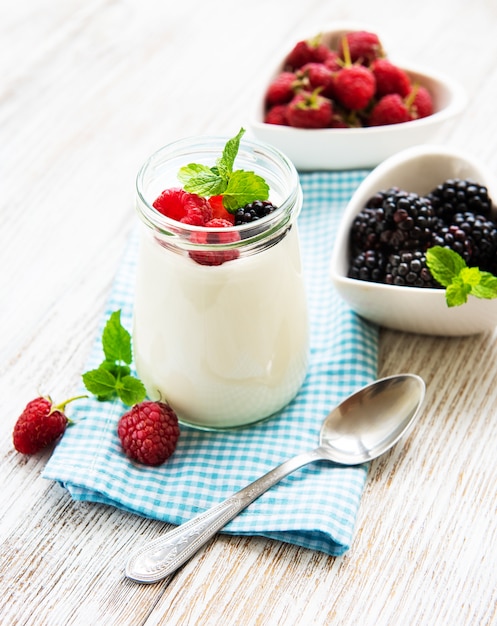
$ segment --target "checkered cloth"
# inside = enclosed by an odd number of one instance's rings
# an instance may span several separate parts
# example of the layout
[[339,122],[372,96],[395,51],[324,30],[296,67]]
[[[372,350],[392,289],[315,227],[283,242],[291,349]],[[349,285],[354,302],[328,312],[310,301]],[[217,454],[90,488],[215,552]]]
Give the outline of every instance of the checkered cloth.
[[[68,429],[45,468],[44,477],[61,483],[74,499],[106,503],[137,514],[175,524],[184,522],[227,497],[290,457],[317,446],[321,424],[328,411],[348,395],[376,378],[378,329],[356,316],[334,292],[328,274],[335,233],[345,205],[368,171],[316,172],[300,174],[305,202],[299,220],[303,260],[311,319],[311,354],[308,374],[298,396],[277,417],[241,430],[217,432],[206,432],[183,426],[176,453],[163,465],[157,468],[140,467],[131,463],[122,453],[116,431],[119,417],[126,408],[118,401],[101,403],[91,398],[72,404],[70,416],[76,423]],[[335,555],[343,554],[351,545],[357,513],[367,474],[367,465],[352,467],[334,466],[331,462],[319,461],[297,470],[268,491],[225,527],[222,532],[240,535],[259,535]],[[121,308],[123,325],[131,330],[135,265],[137,253],[137,237],[133,236],[127,249],[114,284],[87,368],[97,367],[102,359],[101,331],[111,312]]]

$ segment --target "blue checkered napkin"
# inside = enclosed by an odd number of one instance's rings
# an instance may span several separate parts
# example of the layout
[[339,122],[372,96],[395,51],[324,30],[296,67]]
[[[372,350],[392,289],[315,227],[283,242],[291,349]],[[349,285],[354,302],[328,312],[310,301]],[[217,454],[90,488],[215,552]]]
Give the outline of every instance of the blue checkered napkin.
[[[175,524],[184,522],[232,494],[288,458],[317,446],[321,422],[332,407],[348,395],[377,377],[377,329],[352,313],[332,289],[328,276],[330,256],[336,231],[344,206],[367,171],[315,172],[301,175],[305,203],[299,221],[311,321],[311,357],[308,375],[298,397],[275,418],[245,429],[214,433],[184,427],[175,454],[160,468],[147,468],[134,465],[122,454],[116,431],[117,422],[125,407],[118,402],[102,404],[91,398],[71,405],[71,416],[77,423],[68,429],[45,468],[44,477],[62,483],[74,499],[105,503],[152,518]],[[224,532],[242,535],[259,535],[336,555],[342,554],[350,547],[357,513],[367,473],[367,466],[346,468],[320,461],[299,469],[268,491],[225,527]],[[100,338],[104,323],[112,311],[121,309],[123,325],[131,329],[137,236],[130,242],[115,282],[88,365],[95,368],[102,359]]]

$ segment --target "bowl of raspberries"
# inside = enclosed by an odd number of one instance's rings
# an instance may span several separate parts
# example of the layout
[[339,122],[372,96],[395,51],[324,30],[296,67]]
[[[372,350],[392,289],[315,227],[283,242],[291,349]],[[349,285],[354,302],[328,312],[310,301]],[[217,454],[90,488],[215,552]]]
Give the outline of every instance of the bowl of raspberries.
[[315,36],[299,40],[287,53],[267,82],[251,125],[252,131],[260,140],[275,145],[291,159],[299,170],[337,170],[374,167],[386,158],[407,147],[433,141],[442,127],[462,111],[467,100],[460,85],[447,77],[412,67],[401,65],[390,58],[379,35],[366,26],[343,22]]
[[339,294],[359,315],[381,326],[407,332],[447,336],[465,336],[493,330],[497,324],[497,207],[493,199],[497,198],[495,182],[480,162],[466,154],[447,147],[432,145],[422,145],[406,149],[382,162],[361,183],[347,205],[334,244],[330,269],[332,283]]

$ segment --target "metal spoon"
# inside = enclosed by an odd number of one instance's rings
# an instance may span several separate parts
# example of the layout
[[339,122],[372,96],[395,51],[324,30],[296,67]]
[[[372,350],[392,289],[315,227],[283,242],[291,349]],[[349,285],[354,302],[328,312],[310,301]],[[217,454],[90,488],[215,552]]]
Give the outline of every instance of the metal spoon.
[[215,534],[240,512],[267,490],[293,471],[313,461],[326,460],[345,465],[358,465],[374,459],[387,451],[412,428],[425,394],[425,382],[414,374],[402,374],[378,380],[364,387],[346,399],[329,413],[322,424],[319,446],[314,450],[300,454],[283,463],[230,497],[187,522],[166,533],[137,550],[128,560],[125,573],[128,578],[141,583],[154,583],[171,574],[191,557]]

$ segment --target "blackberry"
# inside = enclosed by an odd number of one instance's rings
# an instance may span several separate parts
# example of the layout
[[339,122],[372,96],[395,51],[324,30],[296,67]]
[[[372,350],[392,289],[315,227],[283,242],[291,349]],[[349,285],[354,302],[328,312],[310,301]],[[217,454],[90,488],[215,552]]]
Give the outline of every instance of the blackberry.
[[471,239],[468,237],[467,233],[455,224],[447,225],[440,219],[440,223],[433,234],[432,240],[430,246],[440,246],[448,248],[459,254],[468,265],[470,263],[473,246]]
[[494,265],[497,252],[497,224],[483,215],[479,215],[469,212],[454,214],[453,221],[453,225],[461,231],[465,233],[471,245],[471,254],[467,265],[479,267],[481,270],[490,271]]
[[278,208],[269,201],[262,201],[258,200],[247,204],[244,206],[236,210],[235,215],[235,225],[247,224],[255,221],[269,214]]
[[430,201],[412,192],[395,191],[384,200],[382,208],[390,225],[380,236],[380,241],[395,251],[410,249],[424,249],[429,243],[432,237],[432,233],[437,223],[434,211]]
[[371,208],[381,208],[385,199],[395,194],[402,194],[407,195],[407,193],[397,187],[392,187],[385,190],[380,190],[370,197],[366,204],[366,207]]
[[492,206],[492,202],[488,194],[488,189],[484,186],[470,179],[464,179],[455,178],[447,180],[439,185],[429,193],[427,197],[431,200],[436,215],[447,221],[451,221],[453,216],[458,213],[471,212],[486,216],[490,215]]
[[375,250],[366,250],[358,254],[353,258],[349,268],[348,277],[371,282],[384,282],[385,276],[386,259],[384,254]]
[[356,253],[370,249],[378,249],[380,246],[380,235],[385,229],[382,211],[374,208],[366,207],[359,212],[352,223],[350,238],[352,253]]
[[418,287],[423,288],[438,288],[442,287],[438,283],[432,276],[426,264],[426,257],[424,253],[418,250],[407,250],[392,254],[389,257],[386,266],[386,271],[385,282],[392,285]]
[[390,189],[379,191],[368,200],[364,208],[358,213],[353,222],[351,229],[351,235],[350,239],[352,250],[357,253],[369,249],[379,249],[384,247],[384,242],[382,241],[385,237],[383,233],[392,231],[395,227],[393,219],[392,212],[383,208],[384,202],[393,196],[408,195],[397,188],[390,188]]

